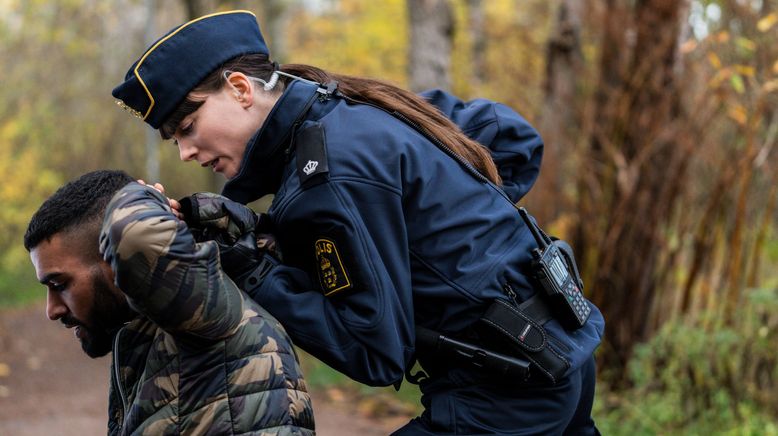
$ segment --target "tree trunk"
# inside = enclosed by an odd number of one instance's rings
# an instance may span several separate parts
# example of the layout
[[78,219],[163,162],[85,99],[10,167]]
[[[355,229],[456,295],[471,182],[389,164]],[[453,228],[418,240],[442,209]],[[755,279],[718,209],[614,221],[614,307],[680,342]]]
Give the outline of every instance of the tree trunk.
[[[631,28],[632,17],[628,8],[619,0],[607,0],[600,23],[595,24],[603,29],[600,46],[599,77],[590,123],[592,127],[589,152],[583,158],[582,168],[589,168],[589,171],[579,171],[577,180],[578,202],[576,209],[578,216],[573,244],[581,253],[581,272],[586,283],[591,283],[597,271],[597,245],[596,236],[602,232],[601,227],[600,205],[612,201],[605,195],[608,190],[609,179],[613,179],[611,165],[606,164],[608,141],[613,140],[618,136],[617,120],[615,106],[616,100],[626,76],[625,67],[627,55],[630,49],[627,38],[627,29]],[[601,307],[603,303],[600,299],[602,295],[596,289],[588,291],[594,303]]]
[[187,20],[191,20],[200,17],[206,13],[206,7],[203,0],[182,0],[183,3],[186,10]]
[[264,27],[262,32],[271,50],[271,59],[280,63],[284,63],[287,57],[287,52],[286,41],[284,36],[288,15],[286,12],[290,3],[288,0],[266,0],[261,3]]
[[565,206],[564,187],[570,180],[568,173],[573,175],[570,156],[575,152],[576,140],[581,131],[580,117],[575,108],[580,107],[577,103],[577,89],[582,70],[583,62],[581,47],[581,22],[585,4],[580,0],[565,0],[560,4],[555,28],[547,44],[546,57],[545,100],[538,128],[545,143],[543,168],[535,192],[540,198],[553,198],[555,201],[536,201],[533,209],[536,216],[543,222],[548,222],[559,215],[562,210],[570,210]]
[[467,0],[468,14],[468,21],[469,33],[472,40],[471,47],[471,54],[472,58],[471,65],[471,76],[469,80],[475,87],[474,91],[477,92],[482,84],[488,81],[485,56],[487,40],[485,32],[485,14],[483,0]]
[[[146,157],[146,179],[153,183],[160,181],[160,168],[159,145],[160,141],[159,136],[153,128],[146,126],[145,133]],[[154,18],[157,7],[157,0],[146,0],[147,18],[145,32],[145,38],[146,46],[151,46],[158,36],[156,35],[157,31]]]
[[452,11],[448,0],[408,0],[408,9],[410,29],[409,68],[409,81],[411,90],[416,92],[432,88],[451,89],[450,65],[454,24]]
[[[606,355],[606,365],[621,375],[634,344],[646,338],[651,333],[649,319],[657,294],[658,257],[664,243],[660,233],[672,218],[687,169],[689,148],[679,146],[677,126],[681,87],[677,84],[679,36],[686,15],[686,3],[673,0],[638,0],[632,12],[634,29],[625,28],[622,16],[607,14],[601,66],[612,65],[601,71],[601,87],[594,116],[598,127],[593,133],[592,146],[597,193],[581,192],[591,217],[581,219],[594,224],[582,231],[588,243],[596,245],[596,261],[588,263],[595,266],[592,299],[600,307],[608,321],[606,339],[613,352]],[[622,71],[619,53],[629,55],[626,69]],[[634,46],[628,46],[627,32],[634,34]],[[596,234],[605,234],[595,240]],[[604,57],[617,56],[614,60]]]

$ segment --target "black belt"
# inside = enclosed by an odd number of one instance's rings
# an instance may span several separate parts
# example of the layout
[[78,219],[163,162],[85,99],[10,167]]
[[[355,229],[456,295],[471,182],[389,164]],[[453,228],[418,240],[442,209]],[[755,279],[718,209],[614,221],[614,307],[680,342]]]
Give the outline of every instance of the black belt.
[[[539,294],[522,303],[517,307],[504,300],[496,300],[490,305],[476,324],[455,337],[443,335],[420,326],[416,327],[416,344],[417,356],[424,370],[432,377],[438,376],[453,368],[472,369],[502,381],[526,382],[531,373],[541,373],[553,383],[559,380],[570,367],[570,363],[555,350],[549,346],[548,335],[542,325],[553,318],[548,306]],[[429,377],[423,371],[412,375],[410,366],[406,372],[406,377],[410,383],[418,384],[419,380]]]

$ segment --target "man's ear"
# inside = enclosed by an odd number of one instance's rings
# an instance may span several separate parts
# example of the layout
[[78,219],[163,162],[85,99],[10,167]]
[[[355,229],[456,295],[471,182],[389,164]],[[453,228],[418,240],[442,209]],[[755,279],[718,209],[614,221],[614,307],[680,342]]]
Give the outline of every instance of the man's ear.
[[100,270],[102,275],[110,285],[110,289],[112,293],[126,300],[126,295],[120,290],[116,284],[115,278],[115,274],[113,270],[107,262],[102,260],[97,264]]
[[231,72],[227,78],[226,86],[230,88],[236,99],[245,109],[253,105],[253,100],[255,88],[251,80],[244,74],[240,72]]

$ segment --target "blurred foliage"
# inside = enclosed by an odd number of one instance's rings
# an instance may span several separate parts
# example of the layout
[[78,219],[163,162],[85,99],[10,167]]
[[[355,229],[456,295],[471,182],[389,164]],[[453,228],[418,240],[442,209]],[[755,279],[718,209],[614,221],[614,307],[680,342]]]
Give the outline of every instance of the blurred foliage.
[[321,67],[331,71],[383,79],[402,85],[405,81],[407,33],[404,0],[388,0],[377,2],[367,2],[355,0],[343,0],[319,13],[311,13],[303,8],[295,8],[291,13],[290,23],[286,31],[286,46],[291,49],[283,63],[302,63]]
[[[0,309],[10,307],[26,305],[34,301],[39,302],[45,298],[46,292],[44,287],[37,282],[35,275],[35,271],[29,261],[25,261],[28,262],[18,269],[14,270],[5,270],[0,273]],[[41,316],[43,316],[43,307],[41,307]]]
[[717,314],[708,312],[697,321],[677,321],[668,323],[648,342],[636,347],[634,356],[629,365],[629,378],[633,386],[629,390],[615,393],[602,384],[598,388],[599,392],[595,415],[602,434],[668,434],[703,435],[711,434],[778,435],[778,422],[774,421],[778,410],[778,399],[775,394],[778,383],[778,370],[776,366],[778,343],[778,289],[755,289],[733,316],[740,321],[733,325],[726,325]]
[[[22,239],[26,229],[26,223],[44,198],[61,184],[61,177],[55,172],[40,165],[44,150],[38,148],[5,146],[0,148],[0,171],[4,176],[5,181],[0,187],[0,220],[3,224],[3,230],[0,234],[0,247],[4,248],[0,258],[0,271],[14,271],[27,261]],[[0,143],[7,144],[24,143],[35,129],[31,126],[24,126],[15,120],[7,120],[0,128]]]
[[404,381],[398,392],[392,387],[373,388],[359,383],[336,371],[298,348],[298,355],[305,375],[307,386],[313,390],[324,392],[328,401],[360,403],[359,412],[367,416],[382,419],[392,418],[409,419],[419,414],[423,410],[420,403],[420,392],[417,386]]

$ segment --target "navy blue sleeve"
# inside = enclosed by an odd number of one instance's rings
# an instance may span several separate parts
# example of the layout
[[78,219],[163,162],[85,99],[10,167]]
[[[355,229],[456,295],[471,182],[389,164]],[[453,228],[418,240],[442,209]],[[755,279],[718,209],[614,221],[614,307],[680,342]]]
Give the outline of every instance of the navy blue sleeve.
[[531,189],[539,174],[543,151],[543,142],[538,132],[520,115],[507,106],[483,98],[465,102],[452,95],[439,90],[431,90],[419,94],[457,124],[464,133],[489,149],[503,182],[503,188],[513,202],[517,202]]
[[409,253],[400,193],[373,182],[343,180],[318,185],[302,192],[273,211],[274,219],[279,224],[276,235],[284,255],[284,265],[274,269],[252,297],[282,322],[296,344],[337,370],[360,382],[371,385],[389,385],[401,379],[413,348],[414,328]]

